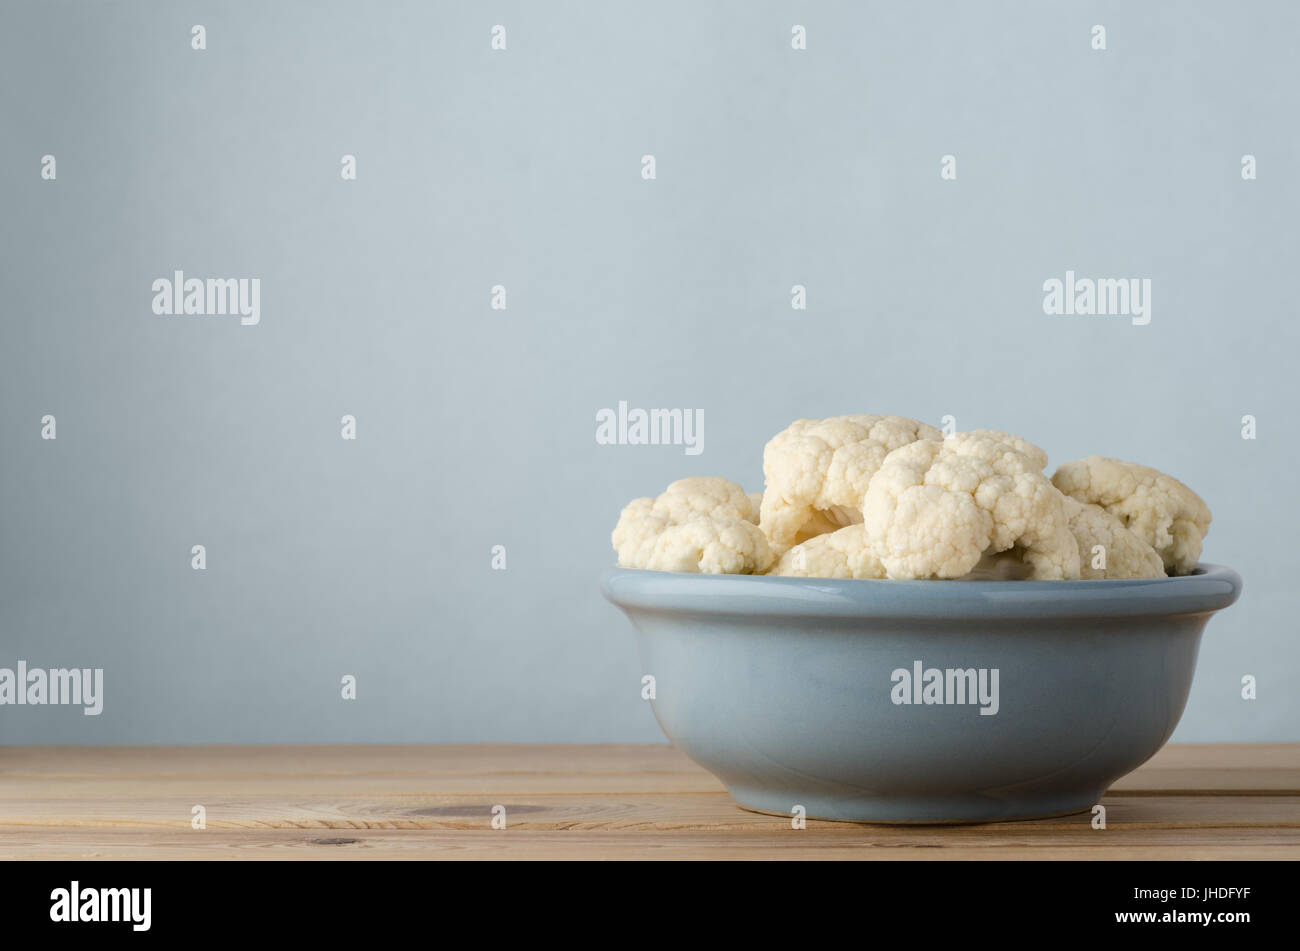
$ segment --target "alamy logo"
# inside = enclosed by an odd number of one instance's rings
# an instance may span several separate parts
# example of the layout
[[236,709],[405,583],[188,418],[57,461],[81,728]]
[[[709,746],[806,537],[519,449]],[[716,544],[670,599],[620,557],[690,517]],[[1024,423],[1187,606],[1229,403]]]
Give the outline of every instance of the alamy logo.
[[891,672],[891,702],[896,705],[922,704],[957,705],[967,704],[980,706],[979,715],[995,715],[999,709],[999,668],[924,668],[921,660],[915,660],[911,669],[897,668]]
[[99,715],[103,708],[103,669],[28,668],[26,661],[18,660],[16,669],[0,668],[0,705],[81,705],[85,716]]
[[50,894],[51,901],[50,918],[52,922],[130,922],[136,932],[148,931],[151,926],[151,888],[82,888],[77,880],[73,880],[68,888],[55,888]]
[[1076,278],[1074,270],[1066,270],[1064,281],[1054,278],[1047,279],[1042,286],[1044,292],[1043,309],[1045,314],[1059,316],[1129,316],[1133,325],[1142,326],[1150,323],[1151,315],[1151,278],[1123,278]]
[[703,452],[703,409],[628,409],[627,401],[619,401],[617,409],[603,408],[597,412],[596,442],[601,445],[682,445],[686,455],[697,455]]
[[240,315],[240,324],[248,326],[260,323],[260,278],[185,278],[182,270],[176,270],[171,278],[157,278],[152,285],[153,294],[152,309],[155,315],[188,315],[207,316]]

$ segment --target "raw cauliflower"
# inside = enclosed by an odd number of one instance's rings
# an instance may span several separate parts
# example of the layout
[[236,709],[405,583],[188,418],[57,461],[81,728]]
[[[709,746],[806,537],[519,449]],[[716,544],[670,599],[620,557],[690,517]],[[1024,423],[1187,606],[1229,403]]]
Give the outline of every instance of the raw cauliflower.
[[871,481],[863,505],[867,540],[892,579],[959,578],[973,571],[986,554],[996,554],[1017,547],[1034,580],[1079,579],[1080,573],[1079,549],[1068,523],[1063,496],[1041,472],[1047,456],[1038,447],[1006,434],[984,430],[953,434],[938,442],[925,438],[890,452]]
[[987,439],[1007,446],[1023,455],[1030,460],[1037,471],[1042,471],[1048,463],[1048,454],[1039,447],[1016,435],[996,430],[986,429],[977,429],[958,434],[966,441]]
[[885,415],[855,415],[823,419],[799,419],[771,439],[765,446],[763,464],[766,487],[762,497],[760,524],[774,552],[778,557],[802,541],[861,521],[862,505],[870,480],[890,452],[919,440],[942,441],[940,430],[910,418]]
[[1051,479],[1060,491],[1081,502],[1099,505],[1120,519],[1126,527],[1154,549],[1170,574],[1186,574],[1195,569],[1212,516],[1204,501],[1183,483],[1152,468],[1111,458],[1095,455],[1061,465]]
[[[813,537],[786,552],[766,574],[776,576],[869,579],[885,579],[889,577],[883,563],[871,548],[866,536],[864,523],[858,524]],[[1033,573],[1017,549],[984,556],[971,571],[953,580],[1028,580]]]
[[882,579],[887,576],[884,565],[870,548],[865,535],[865,526],[861,523],[812,537],[787,551],[769,571],[769,575],[804,577],[870,579]]
[[[1150,545],[1126,527],[1122,520],[1098,505],[1080,502],[1068,496],[1064,496],[1067,516],[1070,528],[1078,544],[1080,556],[1081,578],[1085,580],[1152,578],[1166,577],[1163,560]],[[1100,567],[1094,567],[1095,562],[1101,562]]]
[[636,498],[623,509],[611,539],[621,567],[682,572],[740,574],[761,573],[773,562],[767,541],[757,525],[757,502],[738,485],[720,477],[691,477],[674,482],[658,498]]

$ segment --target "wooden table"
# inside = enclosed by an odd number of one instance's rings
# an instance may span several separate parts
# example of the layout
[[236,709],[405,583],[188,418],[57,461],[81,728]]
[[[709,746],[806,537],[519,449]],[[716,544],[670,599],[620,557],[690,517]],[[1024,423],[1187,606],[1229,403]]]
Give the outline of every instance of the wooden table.
[[[951,827],[874,826],[809,820],[805,830],[792,830],[790,820],[745,812],[734,805],[717,780],[666,745],[563,746],[555,745],[205,747],[14,747],[0,749],[0,859],[307,858],[336,859],[688,859],[1006,859],[1039,858],[1127,859],[1300,859],[1300,744],[1171,745],[1105,796],[1107,829],[1093,829],[1090,814],[1047,820]],[[204,806],[207,828],[192,829],[193,806]],[[492,829],[492,808],[506,809],[506,829]]]

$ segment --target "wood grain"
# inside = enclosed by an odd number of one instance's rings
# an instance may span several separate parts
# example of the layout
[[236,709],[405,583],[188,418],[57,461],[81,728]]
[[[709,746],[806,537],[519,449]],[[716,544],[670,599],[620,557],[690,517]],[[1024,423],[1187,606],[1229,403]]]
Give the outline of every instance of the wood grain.
[[[666,745],[548,745],[209,747],[0,747],[0,859],[691,859],[991,859],[1300,858],[1300,744],[1171,745],[1106,795],[1107,829],[1095,830],[1089,814],[1034,821],[966,826],[885,826],[809,820],[805,830],[792,829],[789,820],[738,809],[717,780]],[[491,808],[506,807],[507,829],[491,829]],[[207,829],[191,829],[191,808],[205,806]]]

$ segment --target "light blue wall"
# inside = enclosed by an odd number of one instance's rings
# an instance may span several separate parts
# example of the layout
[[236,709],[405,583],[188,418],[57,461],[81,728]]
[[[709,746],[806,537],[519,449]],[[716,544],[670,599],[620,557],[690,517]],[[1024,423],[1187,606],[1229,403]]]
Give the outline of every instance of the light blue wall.
[[[1082,4],[618,3],[73,3],[5,4],[0,40],[0,664],[104,667],[107,697],[99,718],[72,708],[0,707],[0,742],[658,741],[627,622],[596,591],[620,505],[686,474],[721,474],[759,489],[762,443],[796,416],[885,411],[1024,433],[1061,461],[1100,451],[1174,472],[1207,498],[1216,516],[1204,557],[1237,568],[1247,581],[1243,601],[1210,624],[1180,741],[1300,740],[1296,474],[1295,278],[1300,80],[1294,46],[1300,11],[1289,3]],[[1042,283],[1065,273],[1153,280],[1151,323],[1044,315]],[[261,321],[153,315],[151,283],[177,268],[191,276],[261,278]],[[618,403],[704,409],[706,448],[597,446],[595,412]],[[342,674],[358,677],[358,700],[339,699]],[[1258,677],[1258,700],[1239,699],[1242,675]],[[942,155],[957,156],[957,181],[939,179]],[[808,286],[808,310],[790,309],[794,283]],[[508,310],[489,308],[492,285],[507,286]],[[342,155],[357,156],[358,180],[340,179]],[[356,415],[359,439],[340,439],[342,415]],[[1242,415],[1258,417],[1258,439],[1239,438]],[[794,23],[808,27],[807,51],[790,49]],[[42,415],[57,416],[57,440],[40,439]],[[1244,153],[1257,155],[1258,180],[1242,181]],[[208,569],[190,569],[192,545],[206,545]],[[496,23],[507,25],[507,50],[488,48]],[[189,48],[194,23],[207,27],[207,50]],[[1090,48],[1093,23],[1107,27],[1107,50]],[[641,155],[657,157],[657,180],[641,179]],[[42,155],[56,156],[57,180],[40,179]],[[495,544],[507,546],[508,570],[490,569]]]

